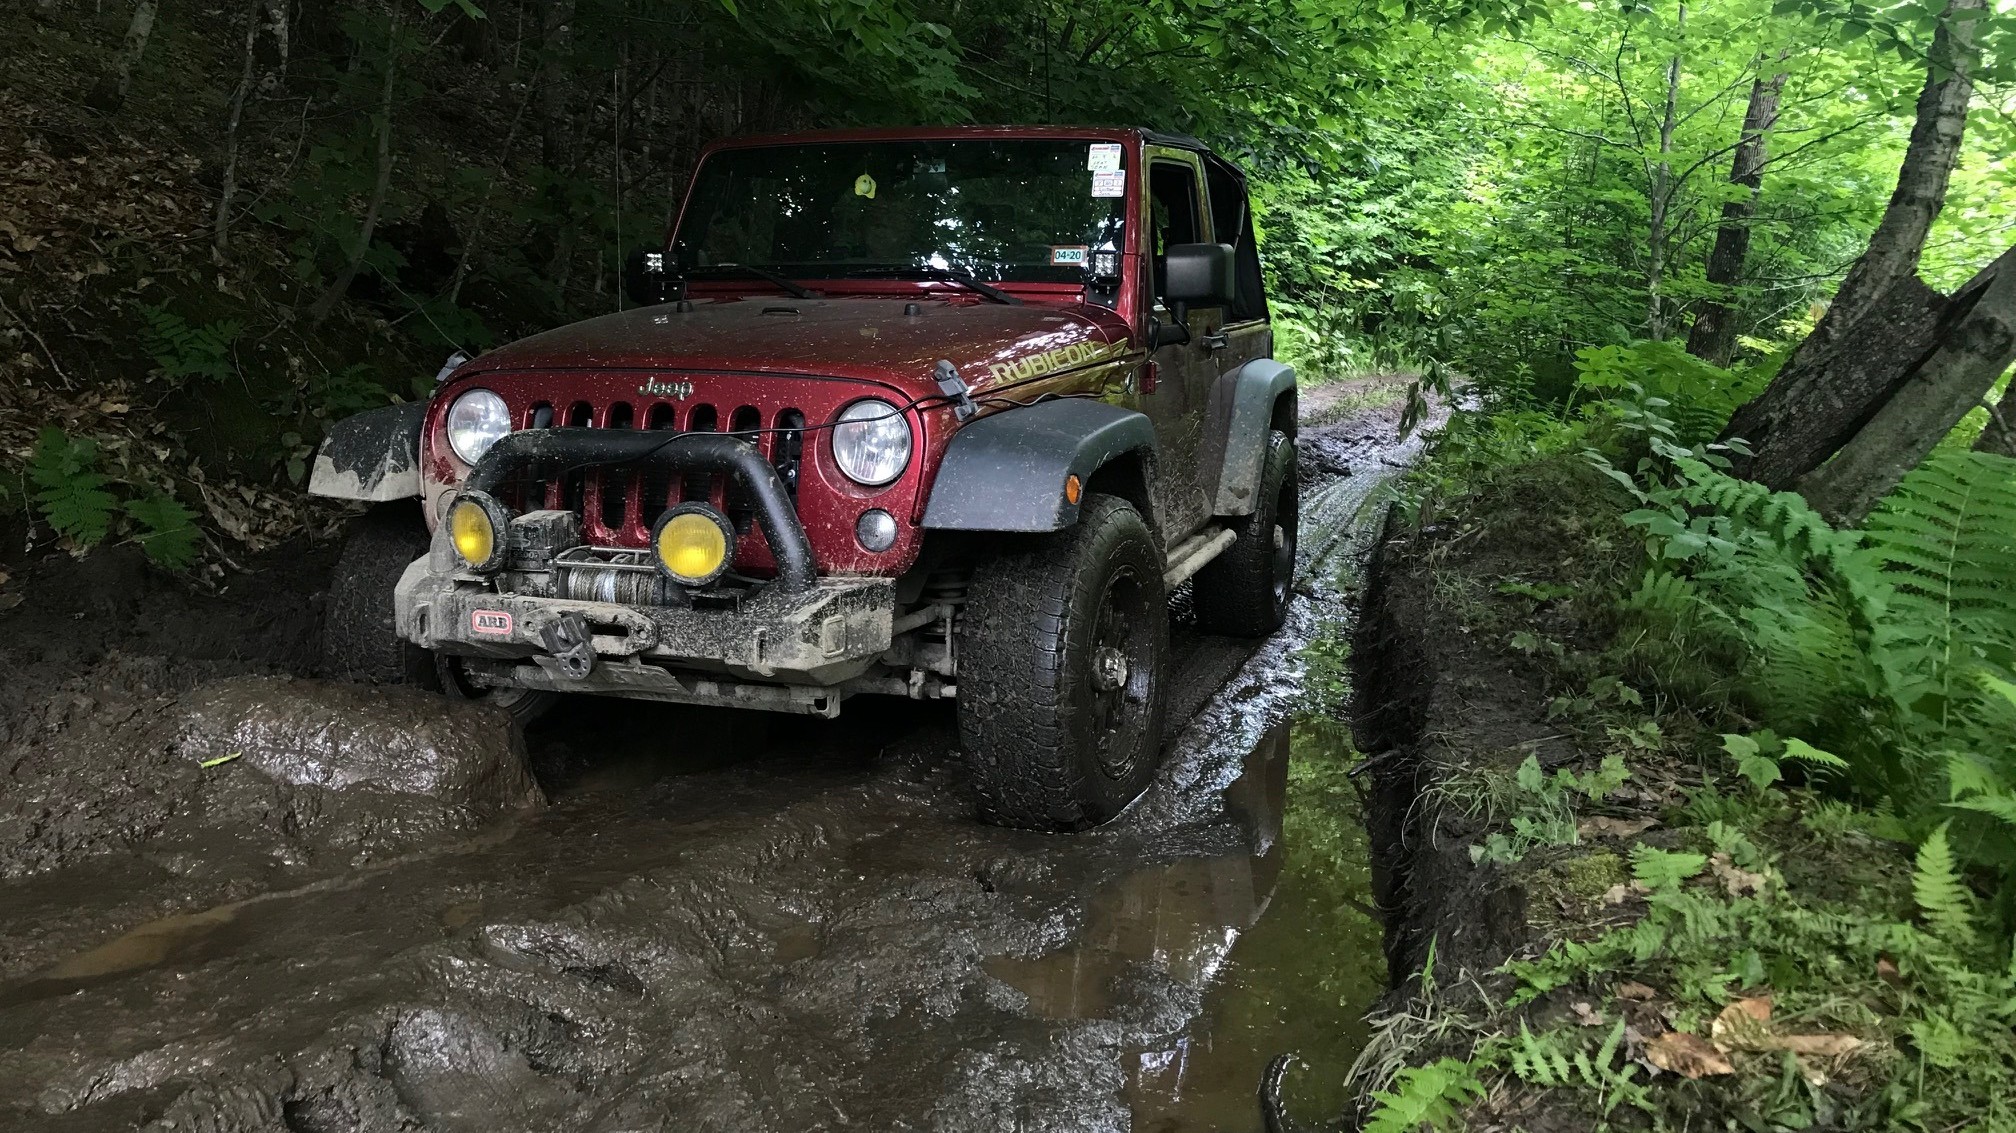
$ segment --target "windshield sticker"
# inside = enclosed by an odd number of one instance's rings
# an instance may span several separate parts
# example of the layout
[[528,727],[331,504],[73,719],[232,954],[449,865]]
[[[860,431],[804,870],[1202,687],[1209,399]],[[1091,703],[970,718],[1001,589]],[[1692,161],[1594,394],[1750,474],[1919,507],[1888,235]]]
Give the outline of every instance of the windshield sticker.
[[1093,172],[1091,196],[1095,198],[1115,198],[1124,196],[1126,180],[1125,170],[1117,170]]
[[1055,246],[1051,248],[1050,261],[1051,265],[1074,266],[1084,266],[1087,262],[1089,246],[1079,245],[1077,246]]
[[855,195],[872,200],[876,195],[877,185],[874,179],[869,175],[865,173],[857,178],[854,183],[854,191]]
[[1118,143],[1093,143],[1089,145],[1087,169],[1093,172],[1111,172],[1121,169],[1122,146]]

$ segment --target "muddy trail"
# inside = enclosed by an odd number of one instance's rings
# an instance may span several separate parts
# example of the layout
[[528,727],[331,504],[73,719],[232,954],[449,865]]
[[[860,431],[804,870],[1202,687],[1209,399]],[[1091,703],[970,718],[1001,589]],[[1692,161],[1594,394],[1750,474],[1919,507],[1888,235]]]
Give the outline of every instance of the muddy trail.
[[517,738],[488,713],[417,694],[304,681],[326,551],[270,560],[215,597],[168,599],[132,565],[33,564],[21,606],[0,615],[0,677],[9,687],[0,752],[0,1126],[12,1130],[378,1131],[383,1130],[1260,1130],[1255,1088],[1276,1054],[1298,1053],[1286,1100],[1310,1124],[1339,1111],[1364,1008],[1386,988],[1364,836],[1344,772],[1355,758],[1341,726],[1304,715],[1303,645],[1338,629],[1389,480],[1418,445],[1393,441],[1394,409],[1379,406],[1304,431],[1303,561],[1289,627],[1259,646],[1189,632],[1177,599],[1179,677],[1165,769],[1123,817],[1090,834],[1053,837],[990,829],[971,819],[946,706],[859,697],[833,722],[581,698]]

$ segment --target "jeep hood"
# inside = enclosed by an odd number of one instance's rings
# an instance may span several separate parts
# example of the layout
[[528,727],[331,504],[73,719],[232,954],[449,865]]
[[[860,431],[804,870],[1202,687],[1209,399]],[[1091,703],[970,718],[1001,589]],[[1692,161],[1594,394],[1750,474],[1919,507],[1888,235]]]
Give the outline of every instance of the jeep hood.
[[756,297],[698,301],[683,313],[672,306],[649,307],[583,321],[520,340],[475,359],[458,377],[499,370],[686,370],[852,377],[886,382],[924,394],[934,389],[932,370],[944,358],[976,389],[1052,370],[1068,369],[1122,352],[1130,344],[1126,326],[1112,310],[1087,306],[1061,307],[868,298],[813,299]]

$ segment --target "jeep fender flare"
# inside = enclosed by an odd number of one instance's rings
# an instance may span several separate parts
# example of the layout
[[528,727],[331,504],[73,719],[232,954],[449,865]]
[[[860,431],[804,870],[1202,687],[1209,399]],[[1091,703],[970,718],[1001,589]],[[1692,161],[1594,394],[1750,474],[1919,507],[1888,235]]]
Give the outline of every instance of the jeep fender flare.
[[1066,398],[994,413],[961,427],[947,444],[922,521],[926,529],[998,532],[1052,532],[1072,526],[1079,520],[1080,502],[1067,501],[1064,487],[1070,475],[1088,483],[1095,472],[1115,459],[1134,452],[1152,460],[1156,445],[1152,423],[1141,412],[1086,398]]
[[316,455],[308,488],[310,495],[341,499],[377,502],[417,497],[422,493],[419,457],[420,438],[427,407],[425,401],[387,406],[354,415],[330,425]]
[[1220,405],[1228,395],[1231,403],[1224,459],[1213,511],[1219,515],[1247,515],[1254,512],[1268,445],[1268,436],[1275,423],[1275,407],[1281,396],[1297,388],[1293,368],[1270,358],[1252,360],[1220,378],[1220,383],[1231,388],[1220,392]]

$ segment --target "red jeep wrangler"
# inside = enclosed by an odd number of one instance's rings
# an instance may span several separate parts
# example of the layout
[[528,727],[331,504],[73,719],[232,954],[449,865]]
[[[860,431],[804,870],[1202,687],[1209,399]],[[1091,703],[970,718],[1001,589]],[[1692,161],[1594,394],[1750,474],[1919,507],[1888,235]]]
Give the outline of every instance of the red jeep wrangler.
[[326,655],[331,671],[372,680],[420,682],[529,716],[562,691],[834,716],[853,693],[953,699],[984,818],[1039,829],[1083,829],[1115,815],[1145,787],[1158,761],[1168,662],[1168,593],[1193,578],[1196,617],[1206,631],[1260,637],[1283,621],[1297,535],[1294,373],[1275,360],[1243,176],[1194,140],[1134,129],[955,128],[833,132],[717,142],[703,156],[667,243],[631,257],[624,282],[636,308],[547,332],[449,367],[429,402],[372,411],[334,425],[315,462],[312,493],[373,503],[349,537],[327,600]]

